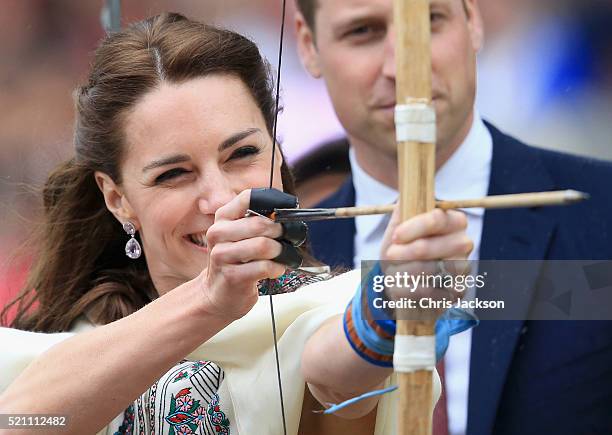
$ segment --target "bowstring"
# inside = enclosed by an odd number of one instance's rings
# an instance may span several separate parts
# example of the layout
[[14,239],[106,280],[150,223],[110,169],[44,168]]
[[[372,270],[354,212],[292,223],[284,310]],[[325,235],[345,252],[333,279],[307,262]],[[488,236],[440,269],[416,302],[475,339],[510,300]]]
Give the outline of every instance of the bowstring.
[[279,106],[280,94],[280,85],[282,61],[283,45],[286,10],[286,0],[282,0],[282,6],[281,23],[279,47],[278,58],[278,66],[276,83],[275,106],[275,110],[273,128],[273,142],[270,177],[269,187],[272,188],[273,185],[274,173],[275,153],[277,141],[277,130]]
[[[286,13],[286,0],[282,0],[281,25],[278,58],[278,66],[276,82],[275,108],[273,128],[273,141],[269,187],[272,188],[274,179],[274,172],[275,158],[277,139],[277,130],[279,106],[282,57],[284,32]],[[269,297],[272,328],[276,365],[281,410],[283,429],[284,435],[287,435],[287,430],[286,421],[280,365],[277,338],[277,334],[272,293]]]

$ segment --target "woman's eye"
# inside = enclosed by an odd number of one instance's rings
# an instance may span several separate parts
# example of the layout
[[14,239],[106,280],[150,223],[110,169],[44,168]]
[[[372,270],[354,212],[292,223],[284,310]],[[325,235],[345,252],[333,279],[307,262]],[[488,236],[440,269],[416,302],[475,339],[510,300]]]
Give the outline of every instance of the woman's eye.
[[155,179],[155,184],[157,184],[165,182],[173,179],[179,176],[191,172],[181,168],[173,168],[161,174],[157,177]]
[[231,154],[228,160],[244,158],[245,157],[258,154],[260,153],[260,149],[258,147],[254,146],[245,146],[237,149]]

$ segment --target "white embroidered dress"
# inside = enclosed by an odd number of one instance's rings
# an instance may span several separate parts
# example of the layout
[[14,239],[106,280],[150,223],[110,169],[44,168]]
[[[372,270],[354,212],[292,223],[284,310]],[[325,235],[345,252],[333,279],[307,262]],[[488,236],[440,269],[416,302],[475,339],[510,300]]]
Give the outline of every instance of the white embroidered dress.
[[113,420],[106,429],[106,434],[164,434],[179,435],[188,434],[225,435],[230,434],[230,422],[219,401],[218,392],[224,377],[224,371],[212,361],[182,361],[169,371],[134,402],[124,413]]
[[[260,297],[258,302],[246,316],[231,324],[186,357],[186,361],[178,363],[132,405],[133,421],[129,408],[99,433],[104,434],[127,433],[125,429],[131,424],[133,433],[154,435],[190,433],[205,434],[277,435],[283,433],[275,365],[268,297]],[[308,338],[328,319],[343,312],[361,280],[360,270],[355,270],[330,279],[301,287],[293,293],[279,294],[273,297],[277,331],[279,356],[288,434],[293,435],[298,433],[305,386],[300,367],[302,351]],[[70,337],[74,333],[44,334],[0,328],[0,391],[4,390],[30,362],[53,345]],[[377,410],[375,435],[396,435],[396,392],[381,397]],[[434,370],[434,404],[440,395],[440,379]],[[397,384],[395,376],[391,376],[386,384]]]

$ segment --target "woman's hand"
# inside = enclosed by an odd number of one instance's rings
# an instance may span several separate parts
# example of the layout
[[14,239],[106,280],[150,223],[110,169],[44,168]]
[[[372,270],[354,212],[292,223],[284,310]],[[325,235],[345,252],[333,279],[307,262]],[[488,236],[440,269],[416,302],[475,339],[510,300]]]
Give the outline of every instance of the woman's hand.
[[[398,272],[414,275],[432,276],[449,273],[453,275],[465,274],[468,270],[467,259],[473,248],[473,241],[466,235],[467,219],[464,213],[453,210],[445,211],[437,209],[416,216],[401,223],[399,209],[397,205],[384,236],[381,253],[381,261],[393,263],[389,264],[383,263],[383,270],[386,275],[394,275]],[[462,294],[451,288],[442,288],[430,286],[422,286],[416,289],[394,288],[387,288],[385,291],[389,298],[395,299],[407,297],[414,299],[427,298],[434,300],[446,299],[455,302]],[[431,311],[436,316],[445,310],[440,307]],[[454,260],[443,262],[442,271],[440,260]]]
[[285,266],[271,260],[281,254],[281,244],[274,239],[281,236],[282,230],[281,225],[270,220],[259,216],[245,217],[250,201],[250,190],[246,190],[216,211],[214,224],[207,230],[206,237],[209,253],[208,266],[200,276],[204,293],[206,306],[212,315],[225,317],[234,320],[244,316],[254,305],[258,299],[257,281],[282,275],[285,271]]
[[[262,217],[244,218],[250,200],[250,191],[245,191],[217,211],[214,224],[207,231],[209,255],[208,267],[195,279],[168,292],[134,313],[116,321],[76,335],[57,344],[34,360],[12,384],[0,396],[0,413],[69,414],[70,420],[66,433],[77,434],[98,432],[173,366],[236,319],[247,313],[257,301],[256,281],[281,275],[285,269],[284,265],[270,261],[281,253],[281,244],[273,239],[281,235],[282,226]],[[189,303],[195,300],[204,300],[199,304]]]

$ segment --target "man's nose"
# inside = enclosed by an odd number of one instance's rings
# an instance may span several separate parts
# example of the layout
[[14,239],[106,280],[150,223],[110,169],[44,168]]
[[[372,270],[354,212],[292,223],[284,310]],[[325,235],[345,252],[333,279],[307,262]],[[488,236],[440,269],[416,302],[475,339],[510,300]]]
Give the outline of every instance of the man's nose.
[[214,214],[218,209],[232,200],[236,195],[236,194],[231,187],[230,179],[229,181],[220,171],[214,174],[210,174],[199,184],[198,207],[199,211],[204,214]]
[[395,80],[396,76],[395,49],[395,34],[394,29],[390,26],[385,38],[384,46],[382,74],[386,77]]

